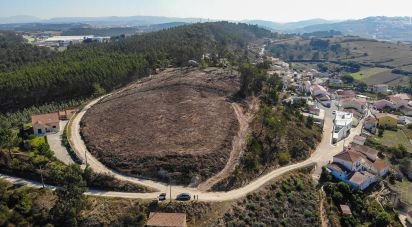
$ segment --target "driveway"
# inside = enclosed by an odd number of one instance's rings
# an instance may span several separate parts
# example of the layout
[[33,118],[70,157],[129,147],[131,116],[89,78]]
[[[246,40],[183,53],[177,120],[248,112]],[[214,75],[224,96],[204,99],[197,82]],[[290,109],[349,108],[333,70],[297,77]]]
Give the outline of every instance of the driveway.
[[55,153],[55,157],[66,165],[73,164],[74,162],[68,152],[65,146],[63,146],[62,141],[62,137],[64,129],[68,121],[60,121],[60,131],[57,133],[55,133],[47,135],[47,140],[50,147],[54,152]]

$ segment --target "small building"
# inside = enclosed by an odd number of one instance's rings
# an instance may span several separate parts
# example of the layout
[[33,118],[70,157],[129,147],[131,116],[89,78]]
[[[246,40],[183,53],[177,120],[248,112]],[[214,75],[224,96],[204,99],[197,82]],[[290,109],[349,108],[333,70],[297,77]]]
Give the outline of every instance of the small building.
[[349,182],[348,180],[349,185],[357,189],[362,190],[366,189],[369,185],[377,181],[376,177],[372,174],[366,171],[363,171],[359,172],[353,172],[349,177]]
[[150,212],[149,217],[146,224],[147,227],[186,227],[186,214],[184,213],[168,213],[154,212]]
[[328,93],[326,89],[324,87],[317,84],[313,84],[310,89],[310,91],[312,95],[312,96],[327,95],[328,95]]
[[352,90],[344,90],[338,89],[340,90],[336,90],[335,92],[337,100],[346,99],[351,99],[356,97],[356,93]]
[[352,215],[352,213],[350,207],[347,205],[340,205],[340,207],[342,214],[346,215],[350,215],[348,216]]
[[402,93],[400,94],[391,95],[388,97],[390,102],[394,103],[394,108],[398,109],[404,106],[408,106],[409,101],[411,101],[411,100],[408,94]]
[[386,113],[378,113],[376,114],[376,118],[378,121],[378,126],[381,127],[390,127],[394,128],[397,127],[398,119],[399,118],[395,115]]
[[346,98],[340,100],[340,106],[343,108],[351,108],[355,109],[362,114],[366,112],[367,108],[367,100],[363,98]]
[[377,100],[379,101],[374,102],[374,104],[373,104],[375,109],[380,110],[387,108],[392,109],[394,109],[394,104],[390,101],[383,99],[381,100]]
[[405,125],[412,124],[412,117],[404,116],[399,116],[398,121],[399,124]]
[[378,85],[373,85],[373,90],[371,90],[375,93],[380,94],[384,94],[388,93],[389,87],[387,84],[376,84]]
[[332,139],[333,137],[333,142],[336,143],[345,138],[349,135],[352,127],[353,115],[352,113],[343,112],[341,111],[337,111],[335,115],[333,130]]
[[377,122],[376,118],[372,116],[368,116],[365,120],[364,123],[364,127],[363,125],[364,129],[365,129],[371,133],[374,134],[376,133],[377,123]]
[[60,111],[58,112],[59,116],[59,119],[62,120],[68,120],[74,115],[77,110],[73,109],[69,110]]
[[58,132],[60,131],[59,118],[59,114],[57,113],[47,113],[49,114],[33,115],[32,116],[32,124],[33,130],[35,135],[41,136],[51,132]]
[[325,95],[321,94],[322,95],[319,95],[315,97],[318,102],[322,104],[322,105],[326,107],[330,107],[331,105],[331,99],[329,95]]
[[356,135],[355,137],[354,135],[353,143],[360,145],[364,145],[365,141],[366,143],[366,138],[358,135]]
[[399,111],[405,115],[408,116],[412,116],[412,107],[408,105],[409,106],[403,106],[399,108]]
[[382,177],[386,175],[389,171],[390,165],[386,161],[379,159],[378,155],[378,151],[374,149],[367,146],[361,145],[355,143],[351,143],[350,146],[346,147],[343,151],[333,157],[333,162],[328,164],[327,167],[331,174],[336,178],[347,183],[352,187],[357,189],[362,190],[366,189],[369,185],[377,181],[378,177]]

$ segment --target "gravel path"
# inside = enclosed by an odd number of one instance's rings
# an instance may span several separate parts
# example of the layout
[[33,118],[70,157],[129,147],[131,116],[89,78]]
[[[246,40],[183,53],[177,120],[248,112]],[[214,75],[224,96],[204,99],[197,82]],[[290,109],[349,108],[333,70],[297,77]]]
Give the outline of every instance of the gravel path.
[[62,141],[62,135],[65,127],[68,121],[60,121],[60,131],[57,133],[47,135],[47,141],[51,149],[55,153],[55,157],[62,162],[67,165],[74,164],[74,162],[68,152],[65,146],[63,146]]

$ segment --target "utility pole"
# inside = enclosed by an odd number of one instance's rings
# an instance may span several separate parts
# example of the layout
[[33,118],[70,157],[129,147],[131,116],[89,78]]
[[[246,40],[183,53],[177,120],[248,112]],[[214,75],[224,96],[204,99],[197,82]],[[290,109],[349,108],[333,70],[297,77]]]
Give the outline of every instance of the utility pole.
[[45,186],[44,182],[42,168],[40,164],[40,168],[39,166],[40,170],[40,172],[42,184],[42,187],[45,188]]

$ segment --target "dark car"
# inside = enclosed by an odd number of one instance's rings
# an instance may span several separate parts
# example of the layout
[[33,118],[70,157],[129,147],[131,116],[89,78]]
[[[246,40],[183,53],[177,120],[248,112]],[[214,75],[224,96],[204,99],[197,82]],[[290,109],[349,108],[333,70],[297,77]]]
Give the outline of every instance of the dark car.
[[166,200],[166,193],[161,193],[159,196],[159,201],[163,201]]
[[176,200],[187,201],[191,199],[191,198],[190,194],[186,193],[182,193],[178,195],[177,194]]

